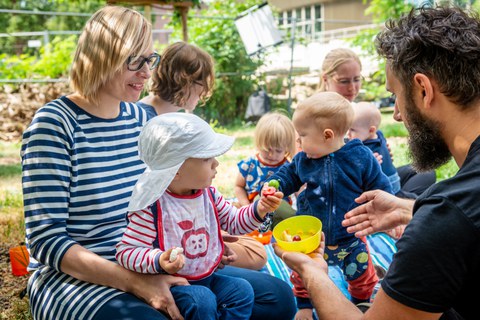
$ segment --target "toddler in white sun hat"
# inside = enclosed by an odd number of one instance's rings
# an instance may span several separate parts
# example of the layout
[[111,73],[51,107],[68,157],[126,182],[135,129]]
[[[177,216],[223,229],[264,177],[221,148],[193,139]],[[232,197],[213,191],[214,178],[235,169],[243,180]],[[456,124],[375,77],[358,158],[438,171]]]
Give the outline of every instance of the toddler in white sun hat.
[[191,286],[175,286],[170,288],[183,317],[189,319],[189,306],[192,302],[188,297],[199,296],[206,313],[205,318],[229,317],[237,319],[249,319],[252,311],[254,294],[250,284],[246,280],[213,273],[222,262],[225,249],[221,234],[222,229],[232,234],[245,234],[257,229],[264,220],[265,215],[277,209],[283,197],[282,192],[276,192],[273,196],[263,197],[251,204],[238,209],[227,201],[212,184],[219,162],[214,158],[227,152],[233,144],[235,138],[217,133],[207,123],[196,115],[183,113],[167,113],[155,117],[146,124],[139,137],[139,155],[148,167],[136,184],[128,208],[128,226],[121,241],[117,245],[116,258],[120,265],[133,271],[152,274],[166,273],[184,277],[190,281]]

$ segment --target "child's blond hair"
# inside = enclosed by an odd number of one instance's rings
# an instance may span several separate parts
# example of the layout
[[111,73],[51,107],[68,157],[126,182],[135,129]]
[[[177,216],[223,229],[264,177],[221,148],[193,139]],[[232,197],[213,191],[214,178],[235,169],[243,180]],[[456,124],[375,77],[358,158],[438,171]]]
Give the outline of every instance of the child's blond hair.
[[296,146],[295,142],[296,138],[295,133],[295,129],[290,118],[284,114],[277,111],[273,111],[265,114],[260,118],[256,126],[254,135],[255,145],[258,150],[267,150],[270,148],[282,148],[286,150],[286,157],[289,159],[293,158],[296,152]]
[[373,126],[378,129],[381,123],[381,113],[379,109],[372,103],[368,102],[359,102],[354,105],[354,110],[355,116],[354,118],[355,122],[366,128]]
[[335,92],[317,92],[297,105],[294,116],[302,116],[312,121],[323,130],[329,128],[333,130],[336,135],[344,136],[350,128],[354,118],[354,111],[349,101],[341,95]]

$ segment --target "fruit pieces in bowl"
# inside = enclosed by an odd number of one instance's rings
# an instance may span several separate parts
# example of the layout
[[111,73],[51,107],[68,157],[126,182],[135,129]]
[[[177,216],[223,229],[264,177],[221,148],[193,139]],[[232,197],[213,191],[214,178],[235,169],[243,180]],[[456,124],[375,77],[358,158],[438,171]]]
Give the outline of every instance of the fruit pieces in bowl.
[[311,229],[311,230],[306,233],[305,233],[301,230],[299,230],[296,234],[292,235],[289,232],[289,230],[283,230],[282,234],[283,238],[284,241],[289,242],[294,242],[301,241],[304,239],[306,239],[315,235],[316,231],[313,229]]
[[273,231],[273,235],[278,245],[283,249],[287,251],[293,251],[305,253],[309,253],[315,250],[319,246],[321,237],[322,225],[321,221],[317,218],[313,216],[303,215],[299,215],[284,220],[277,224]]

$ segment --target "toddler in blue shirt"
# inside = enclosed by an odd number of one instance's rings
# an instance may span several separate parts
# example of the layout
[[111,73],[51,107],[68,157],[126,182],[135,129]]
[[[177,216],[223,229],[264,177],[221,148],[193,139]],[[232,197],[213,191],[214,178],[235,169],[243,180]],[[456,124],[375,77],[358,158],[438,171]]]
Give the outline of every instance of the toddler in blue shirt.
[[[378,280],[369,252],[365,237],[359,239],[347,232],[341,223],[344,218],[344,214],[359,205],[354,201],[365,191],[379,189],[392,193],[391,183],[372,153],[358,138],[345,142],[344,138],[350,128],[354,118],[354,111],[349,101],[336,92],[318,92],[300,103],[296,109],[292,120],[298,135],[297,141],[302,150],[296,154],[290,163],[283,166],[270,178],[280,180],[280,190],[286,195],[291,195],[306,183],[306,188],[297,196],[297,215],[314,215],[322,221],[326,244],[325,258],[330,265],[338,265],[342,270],[348,283],[348,289],[354,303],[368,302]],[[301,280],[296,273],[292,273],[291,277],[297,302],[298,312],[296,318],[312,319],[313,308]]]

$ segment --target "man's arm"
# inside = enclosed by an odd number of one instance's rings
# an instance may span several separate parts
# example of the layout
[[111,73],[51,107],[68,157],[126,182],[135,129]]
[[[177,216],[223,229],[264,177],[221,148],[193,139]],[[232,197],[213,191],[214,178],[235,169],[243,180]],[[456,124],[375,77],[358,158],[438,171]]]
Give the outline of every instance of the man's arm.
[[323,258],[324,244],[323,235],[322,242],[319,248],[313,253],[306,255],[302,253],[284,251],[278,245],[274,245],[275,254],[280,257],[289,267],[300,275],[306,288],[309,293],[311,301],[320,319],[328,320],[333,319],[337,320],[341,319],[350,320],[364,319],[379,320],[402,320],[413,319],[426,320],[439,319],[442,314],[436,313],[429,313],[417,310],[406,306],[392,299],[385,294],[382,289],[379,290],[371,307],[364,315],[353,303],[351,303],[328,276],[328,266],[326,262]]

